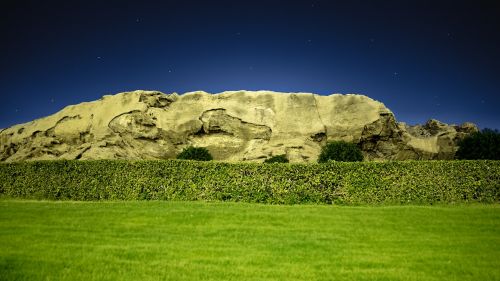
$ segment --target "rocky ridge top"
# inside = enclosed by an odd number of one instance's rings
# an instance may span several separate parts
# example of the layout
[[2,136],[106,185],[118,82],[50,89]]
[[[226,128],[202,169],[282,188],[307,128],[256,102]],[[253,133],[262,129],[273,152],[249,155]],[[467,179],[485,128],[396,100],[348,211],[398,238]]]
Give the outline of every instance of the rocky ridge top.
[[201,91],[186,93],[182,95],[140,90],[104,96],[100,100],[68,106],[52,115],[5,129],[0,132],[0,161],[44,160],[49,159],[172,159],[184,148],[191,145],[208,148],[215,160],[230,161],[262,161],[274,155],[286,154],[291,162],[303,162],[316,161],[322,145],[331,140],[342,140],[354,142],[362,149],[366,160],[447,159],[452,159],[457,149],[457,141],[478,129],[473,123],[465,123],[461,126],[444,124],[436,120],[430,120],[424,125],[411,126],[396,122],[394,115],[385,105],[366,96],[351,94],[346,95],[336,94],[325,96],[308,93],[281,93],[269,91],[228,91],[216,94],[211,94]]

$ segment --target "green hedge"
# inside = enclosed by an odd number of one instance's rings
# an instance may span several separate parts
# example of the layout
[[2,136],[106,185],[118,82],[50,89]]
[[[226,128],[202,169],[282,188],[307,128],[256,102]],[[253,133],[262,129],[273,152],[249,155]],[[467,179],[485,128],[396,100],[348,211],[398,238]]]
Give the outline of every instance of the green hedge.
[[10,163],[0,163],[0,194],[5,197],[59,200],[205,200],[253,202],[277,204],[317,203],[354,205],[359,204],[419,204],[473,202],[500,202],[500,161],[416,161],[376,163],[372,162],[330,162],[323,164],[270,164],[206,162],[173,160],[161,161],[145,161],[100,160],[98,161],[45,161]]

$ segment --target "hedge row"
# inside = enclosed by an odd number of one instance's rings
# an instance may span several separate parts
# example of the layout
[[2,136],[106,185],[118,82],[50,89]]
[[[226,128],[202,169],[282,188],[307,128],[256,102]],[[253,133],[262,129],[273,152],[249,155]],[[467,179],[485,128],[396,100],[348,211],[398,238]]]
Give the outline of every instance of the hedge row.
[[59,200],[191,200],[255,202],[277,204],[317,203],[330,204],[421,204],[465,202],[500,202],[500,161],[416,161],[376,163],[372,162],[331,162],[323,164],[271,164],[204,162],[175,160],[159,161],[144,160],[138,161],[108,160],[97,161],[45,161],[10,163],[0,164],[0,194],[5,197]]

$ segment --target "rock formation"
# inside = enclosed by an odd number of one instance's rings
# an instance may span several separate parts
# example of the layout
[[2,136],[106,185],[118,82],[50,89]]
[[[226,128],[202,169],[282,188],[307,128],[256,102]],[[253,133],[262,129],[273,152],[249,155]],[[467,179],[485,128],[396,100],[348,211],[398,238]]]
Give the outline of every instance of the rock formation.
[[214,94],[198,91],[180,95],[163,93],[155,91],[134,91],[105,96],[99,100],[66,107],[55,114],[26,123],[13,126],[0,132],[0,161],[40,160],[45,159],[172,159],[184,148],[191,145],[208,148],[215,160],[234,161],[261,161],[274,155],[286,154],[291,162],[303,162],[316,161],[322,145],[331,140],[343,140],[357,143],[363,151],[366,160],[447,159],[453,158],[459,140],[478,129],[474,124],[465,123],[461,126],[450,126],[435,120],[428,121],[425,125],[409,126],[403,123],[397,123],[392,112],[381,103],[362,95],[339,95],[322,96],[309,93],[279,93],[267,91],[232,91]]

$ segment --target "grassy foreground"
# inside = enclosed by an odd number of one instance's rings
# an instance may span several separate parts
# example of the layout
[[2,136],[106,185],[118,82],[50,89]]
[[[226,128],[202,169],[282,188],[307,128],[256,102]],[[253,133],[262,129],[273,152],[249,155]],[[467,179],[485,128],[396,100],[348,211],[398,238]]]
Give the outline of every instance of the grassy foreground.
[[138,202],[61,202],[17,201],[0,199],[0,280],[7,280],[500,280],[500,205],[346,207],[306,205],[284,206],[235,203],[171,202],[146,201]]

